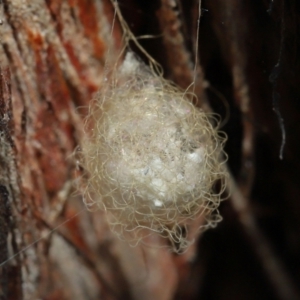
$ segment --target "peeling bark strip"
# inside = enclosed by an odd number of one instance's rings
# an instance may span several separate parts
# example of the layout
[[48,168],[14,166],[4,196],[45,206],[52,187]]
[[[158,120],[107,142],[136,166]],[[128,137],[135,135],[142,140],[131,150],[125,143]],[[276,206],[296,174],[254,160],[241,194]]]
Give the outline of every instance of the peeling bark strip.
[[[161,7],[158,13],[158,16],[160,23],[161,30],[163,31],[164,43],[167,50],[168,55],[169,65],[173,68],[172,72],[174,77],[174,82],[175,82],[184,88],[187,88],[193,81],[193,62],[190,54],[187,50],[186,46],[184,43],[184,39],[182,31],[182,24],[179,18],[179,11],[175,1],[165,0],[161,0]],[[170,55],[171,51],[174,54]]]
[[12,147],[13,143],[11,135],[13,130],[12,106],[11,99],[11,76],[10,71],[8,67],[4,68],[3,69],[0,65],[0,132],[10,145]]
[[[187,42],[184,36],[184,24],[182,23],[181,16],[183,14],[182,7],[183,4],[176,3],[176,1],[168,0],[160,0],[161,5],[160,9],[156,12],[163,37],[163,42],[165,49],[168,67],[171,72],[171,79],[180,87],[196,95],[198,97],[192,99],[195,105],[201,107],[204,111],[209,112],[210,108],[205,91],[207,84],[204,79],[204,74],[201,66],[199,62],[199,58],[198,53],[194,55],[187,50]],[[194,25],[195,25],[197,29],[200,24],[201,2],[193,7],[197,9],[192,15]],[[194,37],[195,52],[198,50],[198,37]],[[199,32],[192,27],[192,33],[198,36]]]
[[[14,224],[13,226],[11,210],[12,196],[15,193],[15,186],[13,178],[13,170],[15,155],[15,149],[12,136],[13,132],[13,119],[11,97],[11,81],[9,68],[0,68],[0,266],[0,299],[21,299],[22,294],[21,285],[21,270],[20,265],[12,266],[8,264],[2,264],[9,260],[9,253],[8,249],[9,241],[8,242],[9,236],[13,236]],[[15,245],[10,246],[15,249]]]
[[[8,256],[7,242],[9,230],[9,219],[10,215],[9,202],[9,194],[6,185],[9,185],[9,164],[7,154],[11,147],[11,139],[9,127],[9,122],[11,119],[10,86],[9,69],[0,69],[0,263],[7,260]],[[8,266],[0,267],[0,299],[6,299],[8,291],[8,276],[7,278],[8,270]]]
[[[0,263],[8,259],[8,255],[7,242],[9,230],[9,215],[10,215],[8,199],[8,190],[4,185],[0,185]],[[7,299],[8,291],[8,266],[0,267],[0,299]]]

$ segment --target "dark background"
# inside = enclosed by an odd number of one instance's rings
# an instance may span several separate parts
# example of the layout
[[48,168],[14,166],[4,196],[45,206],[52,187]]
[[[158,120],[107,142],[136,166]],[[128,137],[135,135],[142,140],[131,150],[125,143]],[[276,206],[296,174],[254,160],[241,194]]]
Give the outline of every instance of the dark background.
[[[283,264],[291,285],[299,285],[300,267],[300,182],[299,178],[300,132],[299,120],[300,86],[300,2],[295,0],[285,1],[244,1],[240,2],[231,1],[202,1],[202,12],[199,36],[199,57],[205,76],[213,88],[222,94],[230,108],[229,119],[222,129],[228,134],[228,141],[226,145],[229,166],[236,180],[243,185],[248,180],[248,190],[249,210],[258,224],[260,230],[265,236],[275,255]],[[204,299],[289,299],[279,295],[263,266],[262,258],[257,255],[255,247],[240,222],[238,214],[230,200],[221,204],[221,213],[224,219],[216,229],[205,232],[199,242],[197,259],[193,263],[193,272],[189,281],[180,287],[177,298]],[[121,10],[131,29],[137,36],[148,35],[159,35],[161,29],[156,12],[160,5],[159,1],[132,1],[120,1]],[[195,28],[197,13],[197,1],[180,1],[175,8],[181,21],[185,47],[194,63]],[[246,63],[242,68],[249,88],[250,108],[251,113],[243,115],[233,81],[232,65],[239,60],[235,55],[241,55]],[[174,79],[172,68],[167,64],[168,56],[173,54],[165,49],[163,38],[159,37],[141,42],[146,49],[164,68],[166,78]],[[248,161],[243,156],[242,145],[245,133],[244,128],[246,123],[253,128],[253,150]],[[225,118],[227,113],[224,104],[212,89],[205,90],[212,108]],[[282,141],[281,125],[286,133],[286,142],[283,149],[283,159],[279,159]],[[251,164],[252,179],[247,178],[247,170],[243,164]],[[234,43],[238,44],[240,53],[235,53],[231,50]]]

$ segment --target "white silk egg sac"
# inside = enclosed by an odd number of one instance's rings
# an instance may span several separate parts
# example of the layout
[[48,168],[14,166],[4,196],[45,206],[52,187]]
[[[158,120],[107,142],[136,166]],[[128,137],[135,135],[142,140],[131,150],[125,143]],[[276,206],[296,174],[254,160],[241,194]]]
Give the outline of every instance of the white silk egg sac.
[[201,214],[205,216],[207,226],[214,226],[220,219],[217,209],[224,191],[227,174],[223,167],[225,160],[223,146],[225,139],[213,126],[211,116],[196,107],[190,102],[185,93],[159,76],[139,60],[129,51],[123,63],[114,73],[113,77],[91,105],[87,120],[86,137],[81,146],[81,162],[87,176],[85,201],[88,207],[96,206],[107,211],[112,229],[122,235],[126,232],[131,232],[133,240],[143,238],[138,233],[143,229],[156,232],[170,239],[173,244],[177,244],[177,250],[188,245],[186,232],[181,230],[190,220]]

